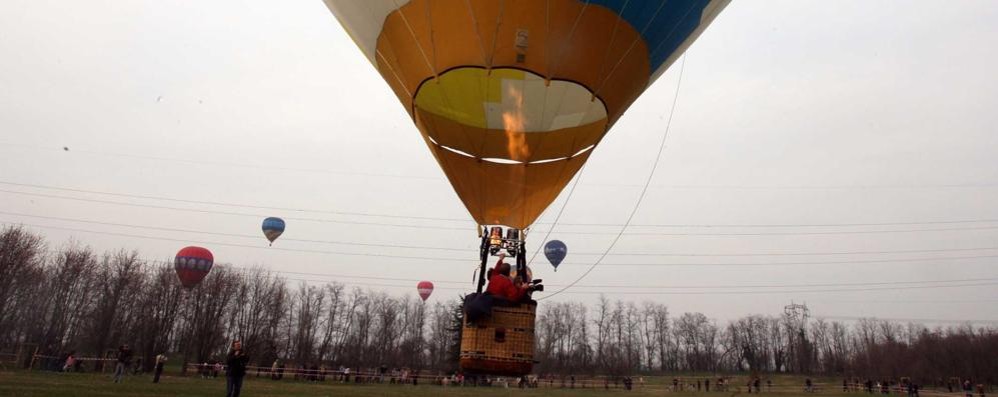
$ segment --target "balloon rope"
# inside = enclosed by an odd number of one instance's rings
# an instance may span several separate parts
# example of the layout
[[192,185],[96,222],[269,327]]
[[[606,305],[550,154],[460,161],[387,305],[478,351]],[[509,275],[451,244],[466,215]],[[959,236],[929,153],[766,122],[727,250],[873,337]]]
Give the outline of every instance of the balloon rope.
[[528,262],[528,266],[533,264],[535,258],[543,248],[548,239],[555,228],[570,200],[578,183],[581,178],[586,166],[586,163],[584,163],[577,174],[565,200],[557,214],[554,220],[549,227],[544,237],[540,242],[540,243]]
[[[671,126],[681,88],[681,84],[685,67],[686,56],[684,55],[680,68],[676,90],[664,133],[661,139],[661,143],[654,161],[652,169],[643,187],[640,195],[626,221],[611,243],[596,261],[580,276],[575,280],[566,286],[546,296],[536,299],[538,301],[553,297],[567,290],[575,285],[593,271],[598,266],[614,247],[622,236],[632,221],[644,198],[659,164]],[[553,229],[554,225],[550,228]]]

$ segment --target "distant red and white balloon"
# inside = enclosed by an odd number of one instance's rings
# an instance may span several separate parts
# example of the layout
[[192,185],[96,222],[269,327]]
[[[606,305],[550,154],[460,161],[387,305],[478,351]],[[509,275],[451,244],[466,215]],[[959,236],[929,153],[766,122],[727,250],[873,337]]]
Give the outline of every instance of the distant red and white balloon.
[[434,290],[434,286],[432,282],[426,281],[422,281],[417,284],[417,290],[421,298],[424,302],[428,299]]

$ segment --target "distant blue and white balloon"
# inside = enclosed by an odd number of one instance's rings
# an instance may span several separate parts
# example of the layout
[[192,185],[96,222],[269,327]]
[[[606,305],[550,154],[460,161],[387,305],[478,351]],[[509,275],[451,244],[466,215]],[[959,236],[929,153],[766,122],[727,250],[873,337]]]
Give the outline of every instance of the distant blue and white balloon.
[[284,232],[285,228],[285,221],[280,218],[274,217],[268,217],[263,221],[262,228],[264,234],[271,244]]
[[544,248],[544,253],[547,258],[555,269],[557,272],[557,268],[567,255],[567,246],[562,242],[558,240],[552,240],[547,243]]

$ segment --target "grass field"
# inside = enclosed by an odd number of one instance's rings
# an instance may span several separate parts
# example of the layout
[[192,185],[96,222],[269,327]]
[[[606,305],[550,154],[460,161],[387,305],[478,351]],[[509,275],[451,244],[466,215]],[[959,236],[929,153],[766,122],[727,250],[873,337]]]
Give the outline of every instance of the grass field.
[[[434,385],[346,385],[332,382],[312,383],[289,380],[276,381],[248,376],[244,385],[242,396],[250,397],[305,396],[431,396],[435,397],[492,396],[597,396],[607,395],[628,396],[694,395],[711,396],[731,396],[745,393],[735,388],[727,392],[670,392],[664,382],[671,382],[671,378],[648,378],[648,383],[631,391],[619,389],[575,389],[549,388],[525,389],[494,387],[445,387]],[[108,374],[74,373],[60,373],[40,371],[0,371],[0,396],[36,397],[63,396],[223,396],[225,392],[225,378],[205,379],[193,377],[164,376],[159,384],[151,384],[151,375],[128,376],[122,384],[113,384]],[[854,396],[867,396],[867,393],[842,393],[832,379],[817,379],[818,383],[823,383],[823,389],[814,394],[803,393],[800,388],[804,378],[791,376],[778,376],[773,378],[773,391],[763,391],[762,395],[783,396],[824,396],[831,397]],[[942,395],[925,390],[923,396]],[[745,379],[736,377],[732,383],[743,383]]]

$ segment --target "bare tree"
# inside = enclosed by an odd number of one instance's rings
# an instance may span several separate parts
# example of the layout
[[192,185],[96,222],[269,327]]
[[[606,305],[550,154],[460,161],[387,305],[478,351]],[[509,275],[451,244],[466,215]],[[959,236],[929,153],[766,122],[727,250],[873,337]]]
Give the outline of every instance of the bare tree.
[[216,265],[205,279],[198,285],[184,291],[182,319],[178,324],[180,330],[179,349],[183,354],[185,363],[192,357],[198,362],[204,362],[224,352],[226,348],[224,327],[227,317],[231,310],[230,304],[239,288],[241,278],[238,273],[231,271],[228,267]]
[[43,263],[44,244],[41,237],[30,233],[20,226],[6,226],[0,233],[0,336],[0,340],[8,344],[16,342],[17,336],[10,332],[6,332],[1,330],[15,330],[17,322],[14,317],[14,312],[18,306],[17,303],[30,293],[30,288],[37,285]]
[[299,363],[308,363],[312,361],[316,352],[317,336],[320,324],[320,315],[325,311],[325,289],[314,286],[308,286],[301,282],[293,304],[292,314],[294,321],[295,335],[293,339],[294,359]]
[[135,311],[138,316],[135,327],[138,350],[143,358],[144,370],[153,370],[155,356],[168,351],[175,326],[179,316],[182,297],[182,286],[178,283],[173,269],[167,265],[162,265],[154,268],[149,271]]
[[90,310],[86,327],[91,338],[90,345],[94,352],[100,353],[118,344],[125,343],[132,344],[135,336],[132,332],[133,310],[136,306],[138,293],[141,289],[143,282],[144,264],[139,260],[137,252],[120,251],[113,254],[105,254],[97,268],[96,281],[93,287],[100,296]]
[[[242,271],[220,264],[196,287],[182,288],[171,266],[143,263],[135,252],[94,253],[92,249],[74,243],[46,257],[42,238],[15,226],[0,230],[0,349],[19,344],[39,345],[41,354],[52,355],[71,349],[83,354],[99,354],[121,343],[133,344],[149,364],[154,355],[171,349],[199,362],[222,356],[230,339],[241,338],[257,364],[269,364],[273,358],[290,359],[295,365],[342,364],[356,368],[383,365],[456,371],[463,316],[460,300],[429,306],[409,295],[399,297],[333,283],[301,283],[291,290],[286,280],[259,268]],[[702,313],[685,313],[673,319],[664,303],[611,301],[602,295],[594,308],[578,302],[544,303],[539,307],[536,333],[538,372],[562,374],[602,374],[617,377],[639,371],[736,371],[765,372],[812,371],[821,374],[881,378],[909,376],[921,382],[957,375],[993,384],[998,373],[998,329],[964,326],[930,329],[917,324],[865,319],[850,325],[818,319],[752,316],[736,319],[721,327]]]

